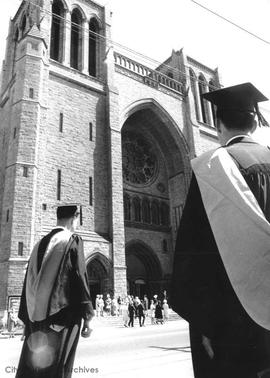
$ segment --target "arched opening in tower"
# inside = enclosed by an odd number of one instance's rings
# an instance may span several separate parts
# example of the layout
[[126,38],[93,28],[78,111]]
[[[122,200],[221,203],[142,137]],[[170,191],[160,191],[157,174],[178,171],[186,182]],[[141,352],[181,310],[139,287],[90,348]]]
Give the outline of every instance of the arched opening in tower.
[[98,48],[98,42],[99,27],[97,22],[93,17],[90,21],[89,26],[89,74],[92,76],[96,77],[97,75],[97,64],[98,64],[97,60],[98,56],[97,52]]
[[81,69],[82,65],[82,16],[79,10],[78,9],[74,9],[71,16],[71,35],[70,62],[70,66],[73,68],[77,69]]
[[65,23],[64,14],[64,8],[62,3],[61,0],[54,0],[52,6],[52,20],[51,29],[50,52],[50,58],[59,62],[62,62],[63,58],[63,52],[64,30],[64,21]]

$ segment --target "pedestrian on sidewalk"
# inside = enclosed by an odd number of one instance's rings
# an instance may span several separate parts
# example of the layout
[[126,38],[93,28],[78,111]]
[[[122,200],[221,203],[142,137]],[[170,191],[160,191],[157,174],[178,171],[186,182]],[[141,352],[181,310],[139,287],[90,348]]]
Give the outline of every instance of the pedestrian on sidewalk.
[[119,297],[118,295],[117,302],[117,314],[118,316],[122,316],[122,306],[123,300],[120,295]]
[[15,334],[15,329],[18,322],[18,317],[17,313],[14,308],[15,307],[11,307],[11,308],[8,313],[8,324],[7,322],[8,328],[9,338],[14,338]]
[[112,301],[110,295],[110,294],[107,294],[107,296],[105,302],[105,307],[106,313],[109,317],[111,314],[112,305]]
[[145,293],[143,300],[142,304],[143,304],[144,309],[145,313],[145,316],[148,316],[149,302],[147,295]]
[[144,326],[145,321],[145,317],[144,310],[143,306],[140,300],[137,303],[136,310],[136,314],[139,319],[139,323],[140,327]]
[[104,305],[103,294],[101,294],[100,297],[99,304],[100,312],[100,316],[103,317],[104,315]]
[[100,295],[98,295],[100,294],[96,295],[95,306],[96,313],[96,317],[99,317],[100,315]]
[[16,378],[48,378],[70,378],[80,333],[81,323],[83,318],[83,327],[81,333],[82,337],[88,337],[90,333],[89,323],[94,315],[94,311],[91,302],[83,249],[82,238],[75,233],[80,214],[78,206],[70,205],[68,206],[58,206],[57,211],[57,226],[36,244],[30,257],[25,277],[19,311],[19,317],[25,325],[24,333],[25,337],[17,371]]
[[169,307],[166,299],[164,299],[163,304],[163,312],[164,322],[167,322],[169,319]]
[[126,327],[128,327],[129,318],[128,303],[128,298],[126,298],[122,300],[121,309],[122,307],[122,316],[125,328]]
[[136,310],[135,307],[134,303],[131,298],[131,301],[130,299],[128,307],[129,321],[128,326],[130,327],[134,327],[134,318]]
[[150,311],[151,323],[152,325],[155,324],[155,309],[156,307],[154,303],[154,300],[151,300],[150,305]]
[[162,307],[161,302],[162,301],[158,300],[155,308],[155,323],[158,324],[163,324],[163,322]]
[[118,306],[116,298],[113,297],[112,299],[111,306],[111,314],[112,316],[116,316],[117,314],[117,308]]

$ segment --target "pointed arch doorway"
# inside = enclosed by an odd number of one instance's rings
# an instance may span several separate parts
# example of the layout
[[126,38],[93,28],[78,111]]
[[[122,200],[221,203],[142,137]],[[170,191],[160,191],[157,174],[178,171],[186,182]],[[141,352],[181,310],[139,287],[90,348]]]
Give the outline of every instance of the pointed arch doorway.
[[87,263],[87,272],[89,284],[91,299],[95,309],[95,301],[97,294],[101,294],[105,295],[108,291],[111,266],[109,260],[104,256],[100,253],[95,253],[90,259]]
[[151,249],[151,248],[146,245],[140,241],[133,241],[126,246],[126,256],[127,272],[128,290],[128,294],[142,298],[145,293],[148,297],[152,297],[155,294],[161,292],[162,288],[162,271],[160,263],[157,257]]

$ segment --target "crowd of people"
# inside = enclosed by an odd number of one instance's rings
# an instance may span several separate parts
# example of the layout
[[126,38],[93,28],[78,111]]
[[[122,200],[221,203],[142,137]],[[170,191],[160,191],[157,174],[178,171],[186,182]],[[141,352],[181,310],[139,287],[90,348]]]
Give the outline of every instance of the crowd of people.
[[9,338],[14,338],[15,336],[15,332],[21,333],[24,327],[22,321],[18,318],[18,314],[15,308],[11,307],[9,310],[5,310],[3,315],[1,319],[0,320],[0,333],[3,334],[7,334]]
[[95,304],[95,309],[96,317],[113,316],[122,316],[124,325],[126,327],[134,327],[134,319],[138,318],[140,327],[145,326],[145,318],[149,316],[151,319],[151,324],[162,324],[169,319],[169,306],[167,302],[166,297],[162,302],[158,297],[158,295],[154,295],[150,301],[146,294],[141,300],[138,296],[128,295],[125,297],[120,297],[116,298],[112,297],[108,293],[104,301],[103,294],[96,295]]

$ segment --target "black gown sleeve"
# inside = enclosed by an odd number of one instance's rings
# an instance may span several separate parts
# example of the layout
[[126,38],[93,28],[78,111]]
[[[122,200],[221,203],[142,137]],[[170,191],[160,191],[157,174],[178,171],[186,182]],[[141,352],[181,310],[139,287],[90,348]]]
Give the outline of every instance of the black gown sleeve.
[[23,321],[24,324],[27,324],[29,319],[27,310],[26,297],[26,279],[27,275],[28,267],[27,268],[23,284],[23,287],[21,296],[19,309],[18,314],[18,318]]
[[87,320],[92,320],[90,319],[94,316],[94,312],[90,295],[90,293],[87,273],[86,270],[85,259],[83,251],[83,242],[81,238],[77,235],[73,235],[73,241],[70,247],[71,261],[74,277],[73,293],[71,295],[76,298],[76,302],[80,307],[81,317]]
[[203,334],[211,338],[214,334],[215,330],[215,326],[220,320],[220,312],[216,305],[219,303],[219,292],[216,278],[218,274],[217,268],[220,264],[218,250],[204,207],[195,175],[193,174],[186,202],[180,224],[177,237],[174,260],[171,293],[171,303],[173,310],[194,326]]

